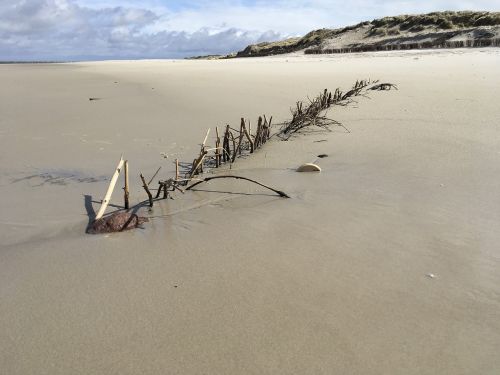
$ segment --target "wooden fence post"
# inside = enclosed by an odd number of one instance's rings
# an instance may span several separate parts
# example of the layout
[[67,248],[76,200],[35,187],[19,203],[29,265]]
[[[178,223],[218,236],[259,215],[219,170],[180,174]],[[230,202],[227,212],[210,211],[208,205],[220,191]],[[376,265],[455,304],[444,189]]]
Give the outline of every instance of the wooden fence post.
[[109,203],[115,186],[124,163],[123,157],[121,157],[117,167],[113,175],[111,180],[107,191],[103,200],[100,208],[96,216],[95,220],[98,220],[102,218]]

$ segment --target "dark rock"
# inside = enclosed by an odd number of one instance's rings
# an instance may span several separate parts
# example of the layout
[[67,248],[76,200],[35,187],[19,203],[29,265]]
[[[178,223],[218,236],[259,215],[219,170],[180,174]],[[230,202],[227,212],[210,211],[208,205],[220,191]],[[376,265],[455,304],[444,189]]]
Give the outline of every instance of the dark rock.
[[144,223],[149,221],[149,218],[141,217],[135,214],[126,212],[119,212],[100,219],[93,222],[91,226],[88,231],[88,233],[95,234],[119,232],[136,228]]

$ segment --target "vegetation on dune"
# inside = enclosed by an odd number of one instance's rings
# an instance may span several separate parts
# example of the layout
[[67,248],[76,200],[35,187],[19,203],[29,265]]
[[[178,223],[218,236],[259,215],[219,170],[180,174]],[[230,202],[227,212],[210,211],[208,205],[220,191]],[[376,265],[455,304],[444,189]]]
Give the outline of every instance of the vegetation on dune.
[[392,17],[386,17],[372,21],[371,24],[373,27],[371,32],[375,35],[381,33],[390,29],[394,30],[414,32],[419,32],[426,29],[447,30],[478,27],[483,26],[493,26],[500,25],[500,12],[491,13],[489,12],[474,12],[470,11],[452,12],[436,12],[420,15],[403,15]]
[[318,47],[322,42],[351,31],[366,29],[366,37],[376,37],[380,38],[389,37],[396,37],[404,33],[419,33],[427,30],[432,31],[449,31],[487,26],[496,26],[500,25],[500,12],[480,12],[466,11],[456,12],[446,11],[444,12],[436,12],[420,15],[402,15],[398,16],[381,18],[338,29],[321,29],[313,31],[300,38],[292,38],[281,41],[271,42],[267,42],[251,45],[236,54],[237,57],[269,56],[270,55],[288,53],[312,47]]
[[251,56],[261,56],[286,53],[295,51],[296,50],[310,47],[319,43],[330,36],[333,30],[323,29],[319,30],[313,31],[302,37],[297,37],[275,42],[264,42],[254,45],[250,45],[244,50],[237,53],[236,57]]
[[429,26],[434,26],[439,28],[448,29],[455,27],[461,28],[483,26],[494,26],[500,24],[500,12],[479,12],[467,11],[455,12],[447,11],[445,12],[436,12],[420,15],[403,15],[392,17],[386,17],[372,21],[371,24],[375,27],[380,27],[384,26],[389,27],[393,27],[397,26],[404,30],[418,25]]

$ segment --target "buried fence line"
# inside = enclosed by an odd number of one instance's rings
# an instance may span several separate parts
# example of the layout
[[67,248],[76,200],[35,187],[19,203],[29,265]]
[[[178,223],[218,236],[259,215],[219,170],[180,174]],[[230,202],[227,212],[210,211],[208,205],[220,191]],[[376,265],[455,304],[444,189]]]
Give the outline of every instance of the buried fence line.
[[[149,181],[140,173],[143,188],[147,194],[149,206],[153,207],[155,199],[168,199],[169,192],[176,191],[185,192],[181,186],[186,186],[191,182],[196,182],[184,190],[189,190],[197,184],[219,178],[234,178],[252,182],[271,190],[283,197],[290,197],[285,193],[245,177],[235,176],[220,176],[201,179],[196,177],[204,172],[204,168],[219,168],[228,163],[230,167],[239,157],[253,153],[264,145],[274,136],[286,141],[294,134],[308,127],[318,127],[329,132],[332,125],[343,127],[346,131],[350,132],[342,123],[326,117],[326,111],[333,106],[337,105],[344,106],[352,103],[355,96],[366,95],[367,90],[389,90],[393,88],[398,89],[394,84],[368,80],[358,80],[350,89],[344,92],[338,88],[333,92],[326,89],[309,102],[300,101],[296,102],[295,107],[291,109],[292,118],[282,123],[276,132],[272,133],[272,117],[259,116],[254,134],[249,120],[241,118],[239,131],[226,125],[222,140],[218,125],[215,129],[215,147],[206,146],[211,131],[209,127],[200,146],[200,151],[197,157],[191,163],[180,165],[179,160],[175,159],[175,177],[158,181],[159,186],[155,198],[151,192],[150,186],[162,167],[160,167]],[[89,232],[93,233],[114,232],[129,229],[148,220],[138,217],[135,213],[119,212],[104,218],[104,213],[108,204],[122,168],[125,164],[124,201],[125,209],[129,210],[129,171],[128,162],[121,157],[92,228]],[[185,170],[182,178],[180,170],[181,166]]]
[[338,48],[323,48],[319,46],[307,49],[303,52],[307,55],[318,54],[336,54],[351,53],[366,52],[389,51],[411,50],[418,49],[436,49],[459,48],[500,47],[500,38],[483,38],[485,39],[445,41],[440,40],[436,41],[413,42],[386,44],[378,44],[356,45],[349,46]]

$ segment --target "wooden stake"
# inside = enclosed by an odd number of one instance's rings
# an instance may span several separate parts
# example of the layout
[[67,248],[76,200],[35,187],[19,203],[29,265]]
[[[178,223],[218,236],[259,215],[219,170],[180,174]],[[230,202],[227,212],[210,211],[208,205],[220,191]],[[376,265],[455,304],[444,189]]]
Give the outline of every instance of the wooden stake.
[[243,129],[244,133],[248,140],[250,144],[250,153],[253,153],[254,151],[254,143],[249,134],[246,128],[244,119],[242,117],[241,121],[242,120]]
[[203,154],[207,140],[210,133],[210,128],[208,128],[206,135],[203,142],[202,142],[201,147],[201,151]]
[[145,190],[148,196],[150,207],[153,207],[153,198],[148,186],[144,177],[141,172],[140,177],[143,183],[143,187]]
[[257,127],[255,138],[255,148],[258,148],[260,145],[260,139],[262,128],[262,117],[259,117]]
[[205,157],[207,153],[207,151],[205,151],[201,154],[200,154],[199,158],[194,160],[193,165],[193,167],[189,178],[191,178],[195,175],[196,175],[198,170],[200,169],[200,165],[202,164]]
[[226,160],[229,161],[233,159],[231,159],[230,146],[230,138],[229,134],[230,130],[230,126],[228,125],[226,125],[226,129],[224,138],[224,142],[223,147],[225,151],[226,155]]
[[231,161],[234,162],[237,156],[237,150],[236,141],[232,132],[230,132],[231,140],[232,138],[233,148],[233,155]]
[[192,165],[192,167],[190,173],[190,179],[195,173],[196,175],[197,169],[196,171],[197,161],[199,159],[194,159]]
[[162,190],[164,187],[163,183],[160,180],[158,183],[159,185],[156,196],[155,195],[155,199],[158,199],[160,195]]
[[115,186],[117,182],[120,173],[123,166],[124,162],[123,158],[121,157],[117,167],[112,177],[108,188],[104,198],[102,201],[101,206],[96,216],[95,220],[98,220],[102,218],[109,203]]
[[124,178],[125,182],[124,191],[124,203],[125,209],[129,210],[129,177],[128,160],[124,162]]
[[219,168],[220,164],[219,153],[220,155],[220,141],[218,138],[216,141],[215,156],[216,169],[217,168]]
[[271,131],[272,121],[273,117],[271,115],[268,125],[268,140],[270,137]]
[[215,157],[216,167],[217,169],[220,165],[220,140],[218,127],[216,127],[216,142]]
[[167,199],[168,197],[168,193],[167,184],[165,181],[163,184],[164,190],[163,199]]
[[242,153],[242,141],[244,136],[243,127],[244,123],[240,124],[240,131],[238,145],[238,150],[240,156]]
[[177,181],[179,178],[179,160],[177,159],[175,160],[176,166],[176,176],[175,180]]

